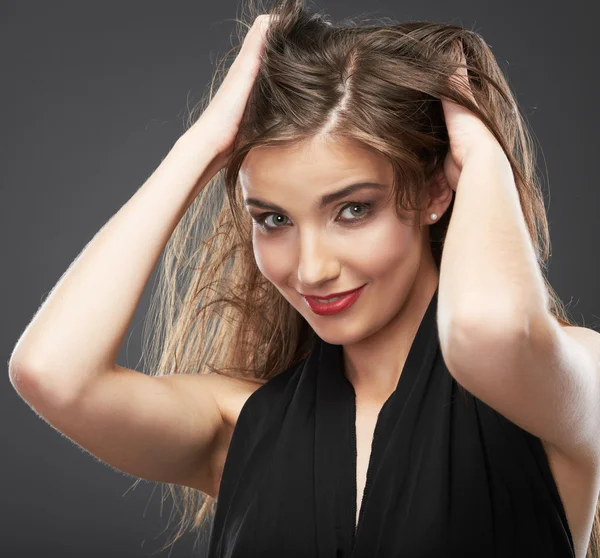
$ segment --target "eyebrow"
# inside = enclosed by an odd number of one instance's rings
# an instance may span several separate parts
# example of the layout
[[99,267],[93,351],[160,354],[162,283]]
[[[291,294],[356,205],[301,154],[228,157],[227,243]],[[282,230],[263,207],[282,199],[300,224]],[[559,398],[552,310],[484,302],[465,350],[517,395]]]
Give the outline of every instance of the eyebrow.
[[[380,190],[387,189],[386,185],[380,183],[368,182],[362,182],[349,185],[337,191],[326,194],[322,196],[316,205],[320,211],[332,203],[351,194],[364,189],[376,189]],[[283,208],[275,204],[271,203],[255,198],[245,198],[244,202],[247,207],[251,205],[259,208],[272,210],[279,213],[284,214],[288,212]]]

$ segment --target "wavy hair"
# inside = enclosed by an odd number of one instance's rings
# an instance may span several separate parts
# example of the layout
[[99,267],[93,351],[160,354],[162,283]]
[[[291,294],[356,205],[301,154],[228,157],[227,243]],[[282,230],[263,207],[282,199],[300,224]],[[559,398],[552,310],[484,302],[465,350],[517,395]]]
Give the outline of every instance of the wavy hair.
[[[249,150],[261,146],[289,146],[324,134],[334,139],[350,139],[386,157],[393,167],[395,204],[399,212],[421,211],[427,182],[442,166],[450,145],[440,98],[444,96],[474,112],[496,137],[511,163],[524,218],[544,277],[550,312],[562,325],[576,325],[547,279],[550,238],[542,192],[535,168],[533,141],[509,86],[490,49],[479,34],[456,25],[427,22],[396,23],[385,18],[376,24],[362,16],[333,24],[322,13],[311,13],[301,0],[277,0],[267,7],[259,0],[247,0],[247,13],[238,22],[238,44],[220,60],[207,93],[191,112],[187,123],[190,128],[211,101],[216,87],[227,73],[229,55],[237,53],[254,19],[262,13],[278,14],[278,20],[270,26],[258,75],[252,89],[228,163],[207,183],[189,208],[170,237],[158,267],[158,286],[153,292],[144,330],[143,353],[150,375],[210,373],[266,381],[308,356],[316,335],[307,322],[260,272],[253,256],[251,220],[239,197],[238,172]],[[175,543],[187,529],[198,530],[214,517],[216,499],[189,487],[167,485],[182,513],[177,534],[163,549]],[[430,226],[430,245],[438,270],[454,199],[440,220]],[[477,106],[464,92],[450,87],[448,79],[459,65],[463,51]],[[600,507],[596,512],[588,558],[597,558],[600,535]]]

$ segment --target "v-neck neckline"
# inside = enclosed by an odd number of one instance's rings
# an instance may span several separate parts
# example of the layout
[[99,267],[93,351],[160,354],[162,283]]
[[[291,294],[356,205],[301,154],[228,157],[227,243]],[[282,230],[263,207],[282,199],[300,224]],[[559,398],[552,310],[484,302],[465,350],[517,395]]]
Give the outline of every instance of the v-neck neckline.
[[[352,384],[344,374],[343,345],[331,345],[319,339],[319,368],[317,380],[315,433],[315,496],[317,507],[317,535],[324,543],[329,542],[347,550],[341,556],[353,556],[367,515],[372,514],[373,510],[369,502],[377,483],[378,473],[394,424],[400,417],[420,370],[433,364],[433,333],[437,334],[436,326],[437,292],[436,288],[422,318],[412,342],[396,386],[379,411],[374,429],[358,520],[356,519],[357,509],[357,451],[356,428],[356,393]],[[330,536],[325,533],[329,528],[334,534]]]
[[[572,536],[541,442],[488,406],[459,386],[445,364],[436,327],[437,298],[435,293],[415,335],[394,392],[381,407],[373,428],[373,442],[367,466],[369,480],[359,503],[356,491],[356,394],[344,374],[342,346],[323,344],[317,336],[307,357],[268,382],[247,399],[235,427],[225,463],[209,551],[211,557],[304,555],[322,558],[381,558],[399,554],[461,556],[482,550],[483,554],[528,555],[535,548],[555,549],[561,556],[574,556]],[[355,508],[362,508],[358,523]]]

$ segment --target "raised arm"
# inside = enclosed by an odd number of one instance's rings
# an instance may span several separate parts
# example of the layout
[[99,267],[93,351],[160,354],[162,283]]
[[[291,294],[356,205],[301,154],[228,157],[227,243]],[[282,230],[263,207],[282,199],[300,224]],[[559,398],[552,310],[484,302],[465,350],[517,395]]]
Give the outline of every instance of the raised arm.
[[9,365],[10,380],[23,399],[49,423],[102,460],[126,472],[145,478],[168,482],[194,483],[196,487],[211,488],[221,440],[232,428],[225,429],[221,401],[243,396],[256,387],[252,382],[197,374],[154,377],[116,365],[116,358],[150,275],[177,224],[196,196],[225,163],[259,65],[265,18],[260,16],[247,35],[241,50],[214,98],[198,120],[176,143],[155,171],[127,202],[98,232],[61,277],[16,344]]

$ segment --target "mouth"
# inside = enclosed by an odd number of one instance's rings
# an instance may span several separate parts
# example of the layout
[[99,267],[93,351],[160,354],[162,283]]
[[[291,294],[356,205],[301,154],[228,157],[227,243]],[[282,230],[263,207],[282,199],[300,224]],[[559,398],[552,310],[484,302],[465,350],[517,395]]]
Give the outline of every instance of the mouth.
[[333,295],[327,298],[319,298],[310,296],[302,295],[307,304],[312,311],[319,315],[331,315],[340,313],[350,307],[359,297],[366,284],[358,288],[344,293]]

